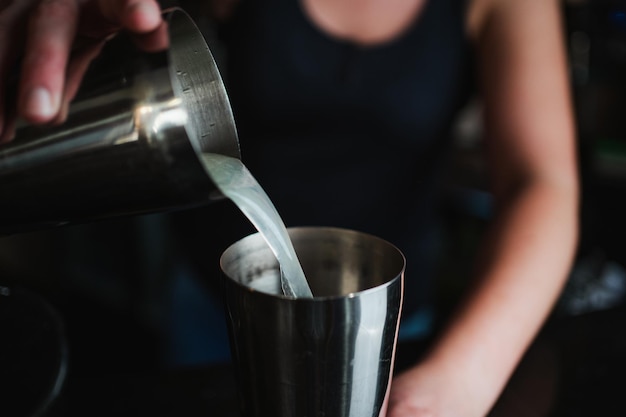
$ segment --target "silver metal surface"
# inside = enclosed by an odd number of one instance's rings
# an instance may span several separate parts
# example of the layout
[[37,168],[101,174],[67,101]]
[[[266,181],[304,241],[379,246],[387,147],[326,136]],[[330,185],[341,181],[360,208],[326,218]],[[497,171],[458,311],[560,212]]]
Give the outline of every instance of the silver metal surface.
[[373,236],[352,231],[332,228],[291,228],[289,232],[314,295],[314,299],[291,299],[281,295],[278,264],[259,234],[251,235],[235,243],[224,252],[220,263],[225,275],[225,298],[233,359],[237,374],[242,416],[247,417],[292,417],[296,416],[319,417],[376,417],[385,415],[384,405],[390,386],[401,306],[405,260],[399,250],[387,242]]
[[0,147],[0,234],[120,215],[143,213],[194,206],[210,202],[215,187],[199,161],[198,154],[206,151],[240,158],[235,126],[227,95],[215,62],[200,32],[186,13],[179,9],[170,9],[163,14],[168,25],[169,47],[156,52],[146,52],[122,32],[108,41],[99,55],[91,62],[78,92],[70,107],[67,120],[62,125],[41,127],[22,125],[17,129],[15,140]]

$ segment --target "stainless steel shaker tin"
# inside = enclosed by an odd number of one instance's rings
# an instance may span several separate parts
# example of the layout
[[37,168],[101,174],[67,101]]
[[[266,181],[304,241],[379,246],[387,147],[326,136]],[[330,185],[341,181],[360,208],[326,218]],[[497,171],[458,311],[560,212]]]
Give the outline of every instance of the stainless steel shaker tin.
[[62,125],[39,127],[21,124],[13,141],[0,146],[0,234],[121,215],[146,213],[187,207],[210,203],[215,186],[199,161],[198,154],[206,151],[240,158],[236,128],[226,91],[215,62],[201,33],[187,14],[178,8],[164,11],[169,47],[156,52],[147,52],[125,34],[120,33],[105,44],[102,50],[89,66],[75,98],[70,105],[67,119]]
[[289,298],[280,294],[280,280],[277,262],[259,234],[248,236],[229,247],[222,256],[221,265],[225,275],[225,299],[233,359],[239,390],[241,414],[247,417],[282,417],[305,416],[346,417],[383,417],[390,387],[401,307],[405,261],[401,252],[391,244],[373,236],[342,228],[289,228],[289,233],[315,298]]

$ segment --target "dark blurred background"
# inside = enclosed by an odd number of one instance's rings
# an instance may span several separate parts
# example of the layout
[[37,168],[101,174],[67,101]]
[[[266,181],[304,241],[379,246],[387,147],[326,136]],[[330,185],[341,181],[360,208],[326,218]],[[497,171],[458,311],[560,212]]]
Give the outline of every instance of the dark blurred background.
[[[25,334],[31,331],[47,334],[36,342],[44,346],[57,346],[54,333],[59,328],[68,349],[57,354],[66,359],[67,373],[58,399],[48,415],[146,415],[232,415],[234,388],[228,365],[229,354],[219,298],[210,286],[197,286],[179,261],[180,249],[173,240],[169,215],[158,214],[0,237],[0,299],[12,291],[43,297],[31,302],[40,306],[41,320],[18,317],[15,310],[0,309],[0,343],[3,347],[3,368],[30,372],[34,382],[39,370],[47,382],[46,365],[35,361],[13,364],[11,354],[17,354]],[[621,242],[626,234],[626,16],[626,1],[572,0],[563,2],[572,85],[577,116],[582,193],[581,238],[578,254],[567,287],[539,338],[540,346],[532,349],[524,363],[531,363],[515,377],[510,389],[518,394],[503,397],[503,402],[512,401],[520,415],[576,416],[581,415],[626,416],[624,372],[626,368],[626,346],[624,300],[626,293],[626,246]],[[465,287],[469,263],[491,213],[490,194],[486,191],[481,152],[480,100],[476,99],[467,107],[455,125],[456,143],[440,211],[443,215],[442,257],[438,283],[438,322],[443,321]],[[196,1],[183,4],[196,18],[219,62],[221,50],[209,21],[203,17]],[[0,416],[20,415],[3,406],[12,383],[7,372],[0,388]],[[531,400],[521,395],[530,387],[542,392]],[[213,210],[227,210],[236,209],[226,204]],[[18,333],[8,331],[18,323]]]

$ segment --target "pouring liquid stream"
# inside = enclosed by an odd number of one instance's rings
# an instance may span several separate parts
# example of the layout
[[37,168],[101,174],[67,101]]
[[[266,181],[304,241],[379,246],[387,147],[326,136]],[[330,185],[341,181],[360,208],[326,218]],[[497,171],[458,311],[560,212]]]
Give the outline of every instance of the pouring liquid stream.
[[285,296],[297,298],[312,298],[313,296],[284,224],[275,207],[263,189],[245,166],[239,159],[212,153],[202,153],[201,161],[220,191],[236,205],[261,234],[279,263],[280,269],[280,283]]

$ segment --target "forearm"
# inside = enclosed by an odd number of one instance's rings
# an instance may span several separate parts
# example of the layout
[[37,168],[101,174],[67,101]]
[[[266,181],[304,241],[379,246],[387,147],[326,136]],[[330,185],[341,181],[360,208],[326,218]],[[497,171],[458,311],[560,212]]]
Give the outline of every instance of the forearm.
[[478,408],[491,407],[519,360],[549,313],[562,287],[569,270],[577,239],[577,193],[574,186],[542,181],[522,187],[500,212],[487,236],[477,271],[475,286],[429,355],[426,363],[472,390],[471,396]]
[[484,132],[486,155],[492,189],[498,201],[497,215],[486,237],[471,291],[423,361],[394,380],[390,402],[393,417],[425,415],[480,417],[488,413],[522,356],[544,322],[561,290],[569,271],[577,241],[578,205],[578,187],[576,177],[575,136],[559,13],[558,0],[472,0],[467,30],[476,43],[482,97],[484,104]]

